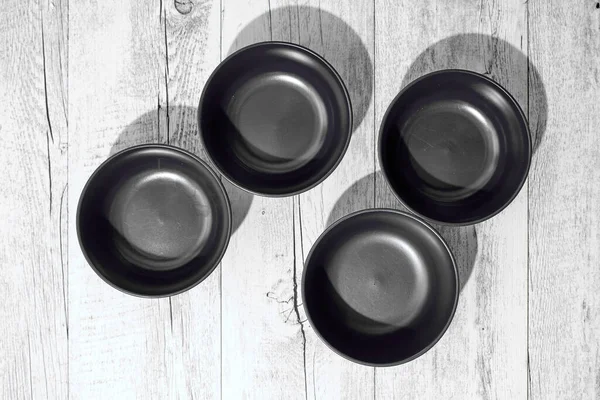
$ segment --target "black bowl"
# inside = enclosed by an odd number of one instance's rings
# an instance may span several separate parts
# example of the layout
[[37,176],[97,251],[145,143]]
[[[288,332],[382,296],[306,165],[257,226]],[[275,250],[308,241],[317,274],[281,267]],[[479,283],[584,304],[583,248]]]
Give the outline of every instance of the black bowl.
[[158,297],[176,294],[191,288],[207,277],[218,265],[227,247],[231,231],[231,210],[225,190],[217,177],[203,161],[189,153],[174,147],[163,145],[143,145],[127,149],[110,157],[92,174],[84,188],[78,204],[76,225],[80,246],[90,265],[99,276],[112,286],[130,294],[146,297]]
[[452,320],[458,301],[458,274],[453,255],[440,235],[422,220],[409,214],[393,210],[374,209],[361,211],[342,218],[329,227],[317,240],[307,258],[304,270],[302,291],[305,310],[312,327],[330,348],[348,359],[358,363],[376,366],[389,366],[405,363],[425,353],[441,338]]
[[503,210],[516,196],[525,182],[529,169],[532,151],[530,134],[525,116],[514,98],[498,84],[485,76],[465,70],[443,70],[426,75],[409,84],[393,101],[384,116],[379,136],[379,154],[381,166],[387,181],[401,202],[410,210],[429,220],[444,224],[466,225],[486,220]]
[[226,178],[239,187],[253,193],[268,196],[285,196],[299,193],[314,187],[328,176],[340,162],[348,146],[352,128],[352,113],[348,93],[341,79],[332,66],[314,52],[295,44],[279,42],[264,42],[245,47],[225,59],[210,76],[201,97],[198,114],[201,138],[208,155],[213,163]]

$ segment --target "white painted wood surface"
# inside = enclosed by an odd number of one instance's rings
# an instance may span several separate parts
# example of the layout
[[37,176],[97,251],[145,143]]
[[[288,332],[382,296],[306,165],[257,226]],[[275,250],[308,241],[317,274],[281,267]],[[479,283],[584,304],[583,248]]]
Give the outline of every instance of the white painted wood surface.
[[52,5],[43,2],[6,0],[0,7],[0,94],[3,103],[0,109],[0,133],[2,140],[0,151],[0,269],[0,399],[55,398],[66,398],[68,390],[67,262],[66,224],[67,208],[66,188],[67,180],[67,40],[66,3],[57,2]]
[[[184,398],[265,399],[307,398],[324,399],[595,399],[600,397],[600,257],[599,146],[600,112],[600,12],[594,1],[523,0],[489,1],[337,0],[71,1],[7,1],[1,5],[0,90],[6,102],[0,110],[0,131],[4,140],[0,155],[4,171],[0,178],[0,293],[0,399]],[[431,70],[454,67],[484,72],[508,88],[526,112],[537,141],[529,182],[511,205],[492,220],[467,228],[440,228],[459,259],[462,291],[454,323],[433,350],[409,364],[392,368],[372,368],[355,365],[332,353],[319,341],[304,314],[300,292],[303,261],[315,239],[331,222],[353,211],[374,206],[399,207],[377,171],[375,146],[378,127],[389,102],[407,82]],[[197,136],[196,109],[202,87],[213,68],[228,54],[252,42],[280,39],[308,46],[331,62],[348,84],[355,111],[354,133],[345,159],[323,184],[297,197],[274,199],[249,196],[225,182],[234,212],[234,235],[220,267],[201,285],[183,294],[160,300],[140,299],[122,294],[102,282],[87,265],[77,243],[74,217],[79,194],[88,176],[108,155],[132,145],[149,142],[171,143],[205,157]]]
[[[295,260],[293,214],[293,200],[289,198],[264,198],[255,196],[241,225],[234,234],[222,263],[222,315],[223,327],[221,360],[222,370],[222,397],[234,399],[252,398],[258,394],[264,398],[304,398],[304,387],[301,331],[293,312],[295,288],[294,283]],[[223,58],[242,47],[252,43],[272,39],[271,22],[268,17],[269,3],[265,0],[250,0],[244,3],[228,0],[222,0],[222,32],[221,51]],[[226,185],[235,199],[240,194],[230,185]]]
[[548,101],[546,129],[532,166],[529,184],[529,277],[529,313],[530,397],[553,399],[600,399],[600,134],[600,4],[595,9],[595,2],[580,2],[571,5],[561,1],[534,1],[530,6],[530,56],[538,68],[546,89]]
[[[396,368],[378,369],[376,375],[377,397],[399,399],[475,398],[490,399],[522,399],[527,395],[527,192],[523,190],[508,208],[492,219],[469,228],[445,228],[441,231],[448,239],[457,256],[461,269],[460,277],[463,288],[454,320],[446,334],[432,350],[413,362]],[[402,86],[425,73],[444,68],[462,68],[484,73],[508,89],[527,112],[527,61],[526,57],[527,47],[527,4],[519,0],[469,2],[462,6],[443,0],[415,1],[378,0],[376,26],[376,119],[378,126],[387,107]],[[395,200],[383,181],[377,181],[378,206],[395,206]],[[470,247],[459,255],[457,249]],[[476,257],[471,253],[476,246]]]
[[[75,133],[69,148],[70,215],[74,217],[79,194],[90,173],[110,154],[132,145],[148,142],[171,143],[199,153],[194,106],[205,79],[219,61],[219,4],[207,2],[179,12],[172,2],[125,2],[76,2],[70,6],[70,53],[72,57],[69,67],[70,113],[70,129]],[[69,285],[71,325],[69,392],[72,398],[164,398],[193,397],[220,398],[220,270],[203,283],[202,289],[165,299],[150,300],[124,295],[102,283],[87,265],[78,247],[73,218],[69,218],[71,247],[69,275],[73,283]]]

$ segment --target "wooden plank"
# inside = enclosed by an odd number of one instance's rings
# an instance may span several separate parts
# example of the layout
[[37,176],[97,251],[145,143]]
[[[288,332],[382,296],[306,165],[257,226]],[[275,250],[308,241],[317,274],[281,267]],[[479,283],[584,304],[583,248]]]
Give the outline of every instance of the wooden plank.
[[[254,42],[269,40],[282,40],[301,44],[326,57],[348,83],[355,106],[356,131],[346,157],[336,171],[320,186],[302,195],[286,199],[270,199],[255,197],[247,217],[233,239],[223,263],[223,392],[224,398],[306,398],[364,398],[373,394],[373,370],[350,363],[326,349],[306,322],[299,295],[303,261],[315,239],[327,225],[330,212],[338,217],[357,209],[373,205],[372,183],[365,183],[357,197],[344,204],[336,204],[336,200],[356,179],[373,171],[373,120],[371,103],[372,91],[372,26],[366,16],[373,15],[372,2],[363,2],[350,6],[334,1],[321,1],[319,10],[316,4],[254,1],[243,5],[224,0],[223,21],[223,55]],[[241,308],[240,297],[250,306]]]
[[[71,215],[75,215],[78,198],[84,183],[95,168],[110,154],[135,144],[150,142],[170,142],[196,152],[198,148],[195,132],[195,113],[193,105],[198,101],[201,86],[210,68],[218,62],[219,11],[214,2],[198,3],[182,11],[175,10],[175,3],[158,1],[148,2],[79,2],[71,8],[70,50],[73,57],[69,67],[72,141],[70,145],[69,173]],[[192,291],[175,297],[155,300],[137,298],[120,293],[100,280],[86,263],[79,248],[75,231],[75,218],[70,218],[70,297],[69,307],[71,322],[70,359],[70,393],[72,398],[170,398],[187,397],[214,398],[220,395],[219,301],[218,272]]]
[[[205,0],[197,2],[162,2],[166,35],[167,83],[166,104],[161,101],[161,120],[168,124],[167,137],[170,144],[181,147],[205,159],[197,130],[197,106],[204,83],[220,60],[220,0]],[[220,287],[221,271],[219,267],[205,281],[190,291],[171,297],[172,335],[169,344],[170,359],[167,369],[171,375],[169,398],[191,398],[220,399],[221,381],[221,344],[221,296]]]
[[[413,399],[418,398],[524,398],[527,394],[527,191],[523,190],[514,202],[503,212],[487,222],[464,228],[445,228],[441,230],[456,254],[459,265],[462,288],[458,308],[452,324],[440,342],[429,352],[412,362],[395,368],[376,369],[377,398]],[[519,0],[501,2],[481,1],[464,3],[460,6],[440,0],[414,1],[376,0],[376,33],[375,121],[378,127],[386,108],[399,90],[415,78],[431,71],[446,68],[464,68],[487,74],[506,87],[527,111],[527,47],[526,4]],[[397,207],[397,203],[382,179],[376,179],[377,206]]]
[[[293,313],[288,317],[296,304],[297,283],[294,278],[294,234],[292,198],[268,198],[255,196],[243,221],[234,234],[222,263],[222,396],[227,399],[258,398],[266,399],[295,398],[305,398],[305,384],[303,372],[303,352],[302,331]],[[271,39],[272,35],[269,17],[269,2],[264,0],[253,0],[243,3],[231,0],[222,0],[222,53],[224,57],[234,51],[248,44]],[[231,200],[236,203],[244,196],[240,191],[227,184]]]
[[3,140],[0,157],[3,172],[0,176],[0,289],[2,300],[0,308],[0,398],[30,399],[35,398],[67,398],[68,350],[67,346],[66,257],[62,256],[66,248],[66,197],[67,137],[66,78],[67,50],[66,45],[67,1],[58,2],[52,6],[31,1],[9,1],[3,2],[0,13],[3,22],[0,37],[2,44],[0,52],[0,93],[6,102],[0,110],[0,128]]
[[598,32],[600,13],[594,0],[574,3],[532,0],[529,4],[530,54],[540,73],[538,84],[544,84],[548,101],[547,121],[543,121],[545,110],[531,97],[530,119],[539,121],[536,126],[546,130],[534,158],[529,181],[530,276],[529,289],[529,339],[530,399],[600,399],[600,297],[597,292],[600,285],[600,188],[599,128],[600,124],[600,39]]
[[93,170],[111,154],[135,144],[165,140],[164,129],[159,129],[158,114],[145,113],[156,108],[165,91],[164,76],[164,36],[158,1],[140,3],[132,1],[100,3],[85,1],[71,4],[69,49],[71,56],[69,67],[69,125],[71,133],[69,167],[70,200],[69,241],[69,279],[70,353],[69,394],[72,399],[84,399],[99,396],[106,398],[152,398],[165,397],[167,388],[167,361],[166,346],[171,328],[168,299],[155,300],[139,299],[121,293],[104,283],[92,270],[84,259],[78,244],[75,226],[76,206],[83,186]]
[[[286,26],[286,12],[298,17],[299,31],[292,30],[292,40],[310,48],[321,55],[336,68],[347,86],[353,107],[354,127],[350,145],[340,165],[323,183],[295,199],[296,253],[302,257],[296,257],[296,280],[301,282],[304,260],[319,235],[334,221],[352,212],[374,206],[374,178],[375,165],[373,148],[375,136],[373,106],[373,64],[374,10],[372,1],[351,2],[335,0],[321,1],[306,5],[272,13],[274,26]],[[306,339],[304,367],[308,398],[331,399],[368,399],[374,396],[374,369],[353,363],[334,353],[320,340],[307,320],[301,306],[297,317],[303,324]]]

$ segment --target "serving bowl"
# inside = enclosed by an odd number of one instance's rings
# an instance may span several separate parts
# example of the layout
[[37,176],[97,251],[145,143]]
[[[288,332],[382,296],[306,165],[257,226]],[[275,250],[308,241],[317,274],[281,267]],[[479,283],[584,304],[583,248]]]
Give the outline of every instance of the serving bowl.
[[168,145],[142,145],[127,149],[112,156],[99,166],[89,179],[82,192],[77,209],[76,225],[80,246],[89,264],[100,277],[112,286],[129,294],[146,297],[168,296],[182,292],[201,282],[215,269],[226,250],[231,232],[231,210],[225,190],[217,177],[203,161],[186,151]]
[[343,82],[333,67],[317,54],[302,46],[283,42],[263,42],[246,47],[227,57],[216,69],[207,81],[201,97],[198,113],[200,135],[209,158],[224,177],[239,187],[253,193],[268,196],[288,196],[308,190],[326,178],[340,162],[348,146],[352,130],[352,111],[349,97]]
[[526,118],[515,99],[497,83],[483,75],[466,70],[442,70],[424,76],[412,82],[398,94],[389,107],[383,119],[379,134],[378,149],[381,168],[390,187],[404,206],[427,220],[447,225],[466,225],[483,221],[499,213],[517,196],[527,177],[532,155],[531,138]]
[[335,222],[317,239],[306,260],[302,283],[303,304],[309,321],[314,330],[331,349],[346,358],[358,363],[375,366],[387,366],[405,363],[425,353],[441,338],[452,320],[458,301],[458,275],[454,257],[442,237],[420,218],[400,211],[383,209],[358,211]]

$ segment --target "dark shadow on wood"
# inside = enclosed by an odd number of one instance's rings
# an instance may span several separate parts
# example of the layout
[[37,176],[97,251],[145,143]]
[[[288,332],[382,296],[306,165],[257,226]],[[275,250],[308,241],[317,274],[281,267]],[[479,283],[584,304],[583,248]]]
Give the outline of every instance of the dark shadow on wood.
[[373,87],[373,67],[369,52],[359,36],[351,27],[338,17],[326,11],[306,6],[290,6],[273,9],[259,16],[246,25],[237,36],[228,54],[254,43],[272,40],[290,42],[301,45],[310,49],[325,58],[336,70],[340,75],[346,86],[351,100],[353,112],[353,132],[360,125],[368,110],[372,99]]
[[[525,91],[518,101],[523,110],[529,110],[524,114],[528,116],[533,145],[534,153],[542,142],[546,127],[548,112],[547,96],[541,76],[526,54],[504,40],[484,34],[469,33],[456,35],[446,38],[428,47],[414,60],[404,78],[402,84],[403,88],[416,79],[423,75],[437,70],[458,68],[470,70],[481,73],[503,85],[509,92],[523,87]],[[521,45],[527,47],[526,39]]]
[[[168,144],[167,128],[176,131],[169,137],[179,137],[183,143],[199,143],[197,139],[191,140],[194,135],[198,135],[196,122],[188,123],[196,120],[197,112],[196,107],[182,106],[169,106],[168,110],[161,109],[145,113],[124,128],[111,148],[110,155],[136,145],[152,143]],[[244,220],[252,203],[253,195],[230,184],[223,177],[222,181],[228,195],[232,211],[232,234],[235,233]],[[183,148],[194,154],[208,163],[212,170],[220,176],[217,171],[208,160],[202,147],[188,145]]]
[[[454,256],[458,267],[460,290],[462,290],[472,274],[477,255],[478,247],[477,235],[475,226],[448,226],[433,224],[429,224],[443,237]],[[330,214],[327,222],[327,226],[350,213],[349,211],[349,205],[356,204],[361,204],[360,199],[366,196],[371,196],[373,183],[376,181],[378,185],[386,185],[385,180],[380,170],[375,173],[370,174],[357,181],[345,191],[335,204]],[[397,209],[407,212],[404,208]]]

